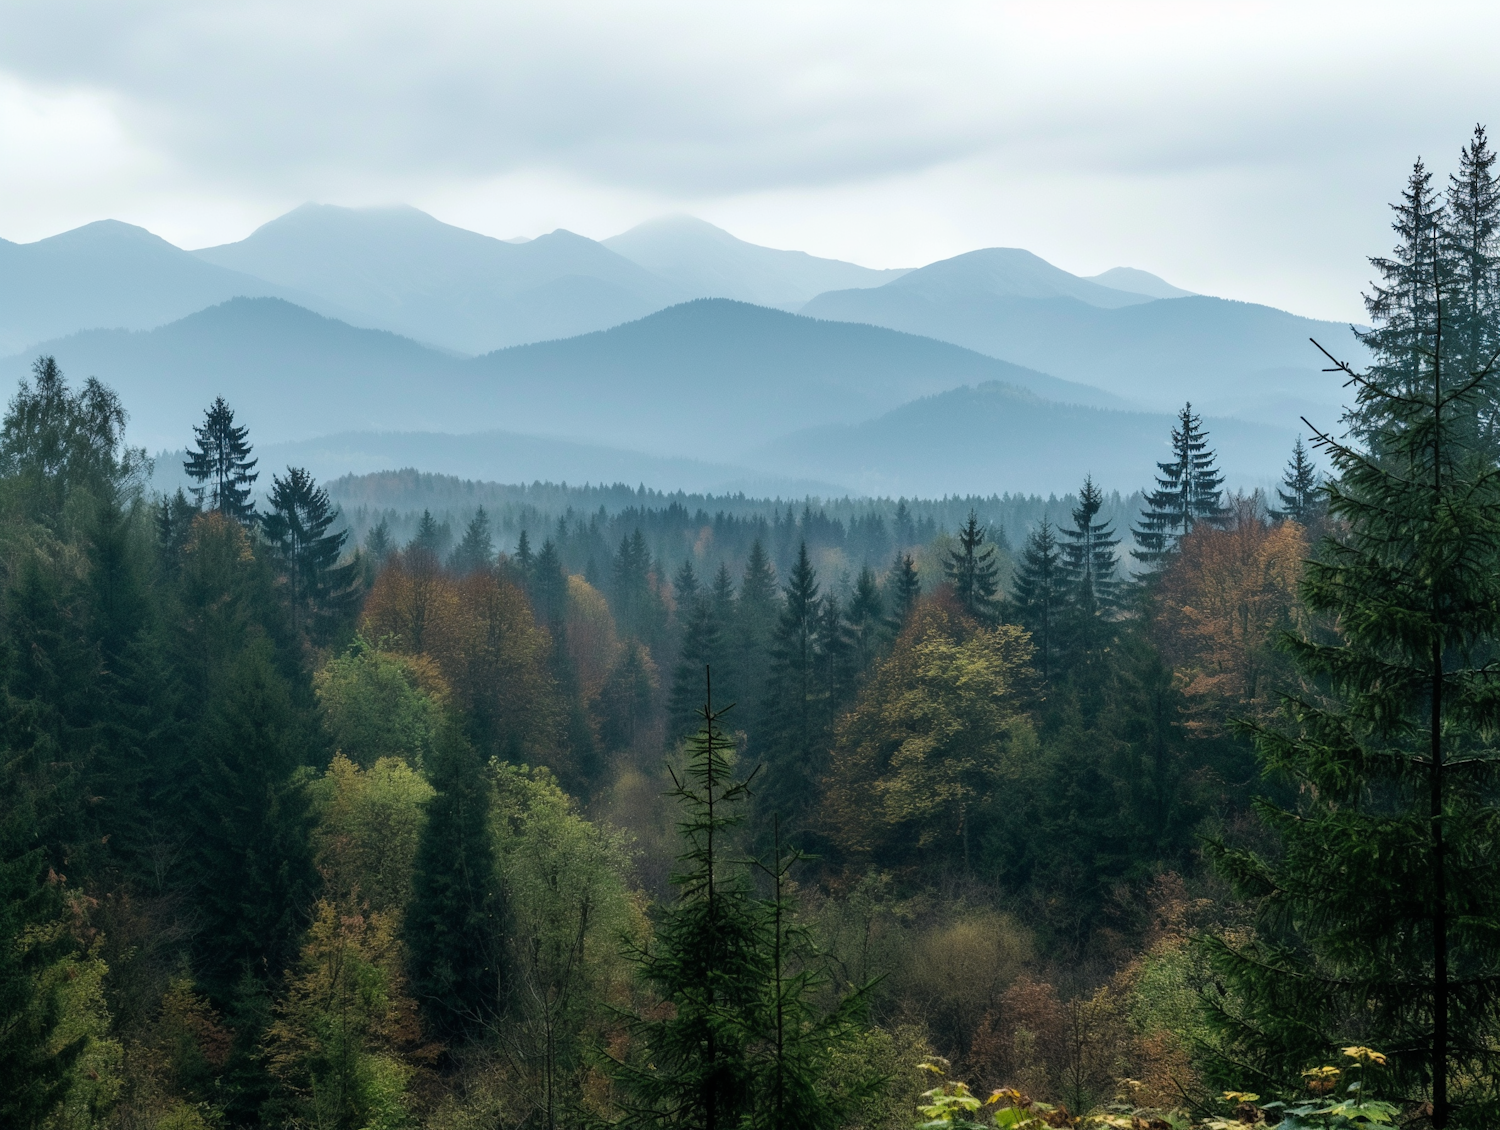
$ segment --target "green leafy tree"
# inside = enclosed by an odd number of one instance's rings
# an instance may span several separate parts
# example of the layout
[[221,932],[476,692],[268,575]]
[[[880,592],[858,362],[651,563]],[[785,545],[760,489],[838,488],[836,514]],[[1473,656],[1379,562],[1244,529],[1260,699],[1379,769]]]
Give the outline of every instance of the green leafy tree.
[[958,548],[950,551],[944,566],[946,576],[962,609],[979,623],[992,623],[997,619],[998,573],[999,566],[995,545],[986,543],[986,530],[979,524],[976,512],[972,511],[958,534]]
[[1493,849],[1500,826],[1500,760],[1493,747],[1494,690],[1491,670],[1500,631],[1500,484],[1493,459],[1476,437],[1487,375],[1450,364],[1457,351],[1443,333],[1447,280],[1439,260],[1412,243],[1433,238],[1426,171],[1418,167],[1396,212],[1400,262],[1375,261],[1387,281],[1368,299],[1376,361],[1366,373],[1340,365],[1356,389],[1359,448],[1319,435],[1336,473],[1326,490],[1330,514],[1343,526],[1305,569],[1304,600],[1340,627],[1338,639],[1297,638],[1288,645],[1309,686],[1287,699],[1288,727],[1250,726],[1267,773],[1292,785],[1286,803],[1259,802],[1258,811],[1278,842],[1273,854],[1217,847],[1217,860],[1259,912],[1254,938],[1208,942],[1220,975],[1232,988],[1213,1013],[1223,1041],[1222,1073],[1255,1074],[1277,1091],[1346,1042],[1386,1048],[1401,1098],[1430,1101],[1434,1127],[1491,1125],[1500,1114],[1495,1047],[1500,1047],[1500,861]]
[[429,755],[442,724],[442,708],[423,687],[417,661],[374,646],[358,635],[344,654],[330,658],[314,675],[313,682],[327,729],[335,748],[356,764],[368,769],[384,757],[399,757],[420,769]]
[[114,392],[92,377],[77,392],[71,390],[52,356],[43,356],[33,364],[31,381],[22,380],[0,427],[0,480],[4,485],[6,507],[33,520],[54,526],[61,518],[66,500],[83,491],[100,501],[127,501],[121,493],[138,484],[139,475],[150,466],[143,451],[124,445],[125,410]]
[[489,1031],[499,1016],[508,989],[501,930],[503,907],[489,825],[491,787],[476,751],[453,722],[442,729],[429,763],[428,776],[434,791],[418,843],[413,882],[413,894],[404,924],[410,985],[431,1030],[443,1041],[461,1043]]
[[194,426],[195,447],[189,449],[184,472],[199,485],[192,490],[199,506],[221,513],[247,526],[255,521],[255,507],[251,494],[258,475],[254,469],[258,461],[250,457],[251,449],[248,439],[248,428],[234,425],[234,414],[221,396],[206,410],[204,424]]
[[285,478],[273,475],[268,512],[261,517],[262,528],[283,585],[294,631],[305,633],[316,642],[325,641],[336,626],[349,618],[358,595],[358,561],[339,562],[348,533],[345,529],[331,529],[339,514],[326,493],[303,468],[290,467]]
[[1138,548],[1133,554],[1144,563],[1157,566],[1170,556],[1180,539],[1188,534],[1201,521],[1217,521],[1222,515],[1222,476],[1217,469],[1215,453],[1209,448],[1200,416],[1193,412],[1190,402],[1179,413],[1171,434],[1172,460],[1158,463],[1157,487],[1148,494],[1140,525],[1133,531]]

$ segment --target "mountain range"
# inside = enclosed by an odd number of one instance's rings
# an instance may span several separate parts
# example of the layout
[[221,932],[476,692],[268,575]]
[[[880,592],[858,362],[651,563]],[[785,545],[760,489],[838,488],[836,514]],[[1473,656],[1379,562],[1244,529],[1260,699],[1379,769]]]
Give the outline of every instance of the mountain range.
[[[1288,440],[1303,413],[1323,424],[1335,417],[1341,389],[1324,375],[1309,337],[1360,360],[1347,328],[1252,304],[1192,294],[1142,270],[1123,267],[1082,278],[1019,248],[987,248],[909,270],[881,270],[750,244],[691,216],[658,219],[601,242],[561,230],[531,240],[503,241],[445,224],[413,208],[353,209],[306,204],[234,243],[188,252],[131,225],[108,220],[30,244],[0,244],[0,372],[20,377],[37,352],[51,352],[74,375],[97,375],[118,387],[133,415],[132,435],[152,446],[175,447],[210,397],[225,394],[264,443],[290,443],[349,433],[495,433],[478,451],[517,450],[518,436],[617,453],[591,462],[569,448],[577,466],[619,466],[618,454],[692,461],[706,475],[766,476],[859,489],[1019,489],[1021,478],[1068,487],[1082,459],[1124,490],[1145,480],[1167,434],[1166,413],[1188,400],[1217,420],[1228,467],[1258,482],[1276,473],[1270,449]],[[685,465],[656,462],[657,485],[671,486]],[[965,444],[949,441],[934,420],[949,418]]]

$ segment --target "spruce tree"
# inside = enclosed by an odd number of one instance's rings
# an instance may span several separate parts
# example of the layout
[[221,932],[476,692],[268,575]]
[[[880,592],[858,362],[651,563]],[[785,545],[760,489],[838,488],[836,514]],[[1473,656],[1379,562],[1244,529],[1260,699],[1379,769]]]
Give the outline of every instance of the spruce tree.
[[819,728],[826,732],[831,728],[837,715],[852,693],[857,672],[853,635],[842,606],[836,595],[830,592],[819,601],[815,657],[817,673],[816,699],[820,708]]
[[885,628],[884,601],[874,571],[866,564],[858,575],[848,611],[848,629],[854,674],[859,675],[867,671],[876,657]]
[[[1339,627],[1338,639],[1298,638],[1288,645],[1309,686],[1287,699],[1287,727],[1250,727],[1267,773],[1290,784],[1282,805],[1265,799],[1256,806],[1278,843],[1270,853],[1216,847],[1217,861],[1257,910],[1254,937],[1208,943],[1219,976],[1234,991],[1216,999],[1225,1076],[1258,1089],[1291,1088],[1303,1068],[1323,1062],[1342,1044],[1369,1045],[1390,1054],[1390,1076],[1404,1101],[1430,1103],[1432,1126],[1491,1126],[1500,1114],[1500,900],[1500,756],[1495,748],[1493,664],[1500,639],[1500,475],[1473,422],[1484,406],[1487,374],[1448,364],[1463,346],[1445,338],[1443,312],[1448,286],[1437,257],[1410,242],[1433,239],[1426,174],[1419,164],[1397,210],[1398,261],[1376,260],[1386,282],[1367,298],[1376,362],[1363,374],[1341,365],[1356,390],[1357,447],[1318,435],[1337,476],[1327,487],[1329,513],[1342,525],[1307,566],[1303,594],[1311,610]],[[1427,284],[1414,264],[1434,269]]]
[[764,755],[768,778],[757,797],[757,808],[766,815],[781,814],[793,828],[812,803],[821,772],[825,687],[818,674],[821,625],[819,586],[804,543],[800,544],[797,560],[784,587],[781,613],[770,646],[771,663],[763,707]]
[[531,578],[530,593],[536,614],[556,640],[560,641],[567,610],[567,577],[555,544],[551,539],[547,539],[534,559],[530,574]]
[[743,822],[749,782],[733,775],[733,747],[719,726],[724,712],[712,710],[711,682],[697,731],[688,744],[688,762],[680,775],[674,769],[672,794],[684,813],[678,828],[685,849],[671,880],[677,896],[660,914],[653,944],[636,956],[645,981],[670,1010],[636,1018],[631,1026],[642,1051],[640,1059],[616,1065],[616,1075],[624,1090],[622,1127],[731,1130],[747,1125],[757,1108],[759,1078],[752,1060],[767,977],[767,963],[762,940],[763,918],[729,838]]
[[1133,554],[1145,564],[1160,565],[1174,551],[1178,541],[1202,521],[1214,522],[1222,517],[1222,475],[1217,471],[1215,454],[1208,446],[1200,417],[1188,403],[1180,412],[1171,434],[1172,460],[1158,464],[1157,488],[1147,495],[1147,507],[1142,513],[1140,526],[1133,531],[1138,547]]
[[680,615],[686,615],[694,603],[698,600],[701,587],[690,558],[685,558],[673,580],[673,594]]
[[979,524],[976,513],[971,510],[967,520],[958,535],[959,548],[950,551],[944,565],[946,577],[951,584],[960,607],[969,615],[982,624],[989,624],[997,620],[998,564],[995,545],[986,545],[986,532]]
[[364,550],[377,566],[383,565],[395,548],[388,521],[384,517],[368,531],[364,540]]
[[428,509],[424,509],[417,530],[412,540],[406,547],[408,553],[418,553],[431,557],[434,563],[440,562],[449,536],[447,529],[440,525]]
[[177,562],[190,537],[193,520],[198,515],[198,510],[179,487],[173,496],[164,496],[154,509],[154,523],[159,558],[168,576],[175,575]]
[[1049,521],[1045,519],[1028,535],[1014,581],[1013,604],[1017,621],[1030,632],[1036,652],[1034,661],[1043,682],[1049,682],[1055,673],[1064,611],[1068,600],[1068,586],[1061,548],[1058,544]]
[[919,575],[912,554],[899,552],[892,567],[888,583],[891,590],[891,611],[888,627],[892,635],[899,634],[917,603],[921,590]]
[[1072,510],[1073,527],[1061,530],[1066,539],[1062,546],[1064,572],[1072,586],[1074,605],[1092,616],[1111,607],[1116,601],[1118,588],[1116,547],[1119,543],[1110,523],[1096,521],[1103,502],[1102,493],[1087,475],[1079,495],[1079,505]]
[[428,803],[414,865],[412,896],[404,921],[410,983],[431,1032],[446,1043],[464,1042],[489,1029],[501,1012],[506,987],[501,930],[503,906],[489,825],[491,787],[477,752],[455,722],[444,726],[427,763],[434,795]]
[[678,662],[675,669],[669,703],[669,736],[675,739],[694,732],[694,719],[701,714],[703,672],[706,667],[717,667],[723,647],[722,632],[712,601],[696,594],[688,608],[679,608],[679,614],[683,616]]
[[1276,490],[1282,507],[1268,511],[1275,521],[1290,520],[1306,527],[1317,515],[1320,509],[1320,485],[1317,470],[1300,436],[1295,441],[1292,455],[1282,479],[1282,487]]
[[529,585],[535,560],[527,531],[523,529],[520,533],[516,551],[513,558],[515,565],[524,582]]
[[[1480,373],[1500,349],[1500,184],[1494,169],[1496,159],[1483,126],[1476,125],[1471,141],[1461,152],[1459,172],[1450,177],[1444,214],[1440,218],[1442,253],[1452,284],[1445,315],[1445,333],[1454,349],[1450,363],[1460,373]],[[1492,449],[1500,445],[1500,382],[1492,376],[1483,382],[1477,421],[1484,440]]]
[[449,569],[461,576],[486,571],[494,565],[495,553],[489,520],[482,505],[476,511],[448,562]]
[[196,447],[189,450],[184,472],[199,485],[193,488],[193,494],[200,507],[221,513],[249,527],[255,521],[255,508],[251,495],[258,474],[254,469],[258,461],[250,457],[251,448],[248,442],[248,428],[234,425],[234,413],[220,396],[206,411],[204,424],[194,427]]
[[294,631],[305,633],[316,642],[325,642],[334,626],[350,616],[358,596],[358,562],[339,563],[348,532],[343,529],[331,529],[339,514],[326,493],[303,468],[289,467],[285,478],[273,475],[268,511],[261,519],[262,529],[283,584]]
[[186,847],[194,908],[201,924],[194,946],[200,979],[211,998],[222,1005],[274,984],[296,956],[298,940],[316,889],[309,838],[312,821],[307,796],[296,773],[311,745],[310,720],[299,717],[285,682],[275,669],[267,645],[261,640],[244,651],[213,689],[196,740],[197,766],[187,798],[195,822]]
[[775,571],[758,537],[752,545],[735,603],[735,612],[729,656],[733,669],[730,681],[737,708],[735,722],[754,737],[759,735],[769,673],[771,638],[777,623],[777,580]]

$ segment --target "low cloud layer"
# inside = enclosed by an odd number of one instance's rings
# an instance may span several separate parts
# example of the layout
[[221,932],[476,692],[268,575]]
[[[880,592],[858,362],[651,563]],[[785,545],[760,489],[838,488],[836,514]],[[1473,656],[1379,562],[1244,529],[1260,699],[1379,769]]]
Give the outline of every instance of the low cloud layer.
[[882,266],[911,265],[982,245],[1024,246],[1080,274],[1129,263],[1188,287],[1329,316],[1357,318],[1366,257],[1390,244],[1386,209],[1416,155],[1446,172],[1475,121],[1489,120],[1498,102],[1490,55],[1500,21],[1493,6],[1270,3],[837,3],[335,2],[190,3],[185,0],[10,0],[0,51],[0,236],[26,241],[107,215],[140,223],[186,246],[226,241],[306,199],[349,204],[406,201],[492,235],[534,234],[560,225],[599,238],[663,211],[691,211],[753,240]]

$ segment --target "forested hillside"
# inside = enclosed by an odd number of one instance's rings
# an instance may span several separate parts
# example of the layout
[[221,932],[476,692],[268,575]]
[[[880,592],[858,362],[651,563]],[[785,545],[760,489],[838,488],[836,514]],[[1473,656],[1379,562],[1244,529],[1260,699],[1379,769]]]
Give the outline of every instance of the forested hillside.
[[1156,471],[1127,496],[1103,491],[1081,444],[1072,494],[780,501],[554,485],[504,486],[406,471],[321,483],[303,467],[261,464],[254,433],[223,398],[204,399],[181,439],[187,491],[157,492],[117,392],[38,356],[0,421],[0,1127],[195,1130],[224,1127],[946,1128],[992,1120],[997,1127],[1492,1126],[1500,1115],[1500,893],[1493,664],[1500,633],[1500,386],[1491,376],[1500,339],[1500,185],[1481,129],[1444,194],[1419,163],[1396,210],[1398,249],[1375,263],[1368,369],[1348,367],[1347,434],[1295,443],[1270,493],[1227,490],[1213,432],[1190,403],[1162,423]]

